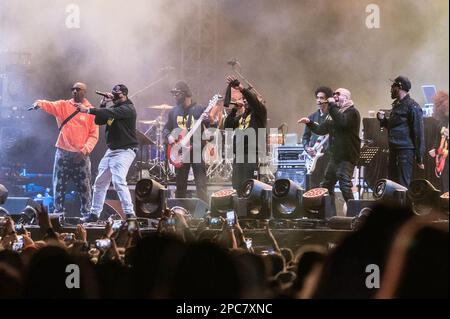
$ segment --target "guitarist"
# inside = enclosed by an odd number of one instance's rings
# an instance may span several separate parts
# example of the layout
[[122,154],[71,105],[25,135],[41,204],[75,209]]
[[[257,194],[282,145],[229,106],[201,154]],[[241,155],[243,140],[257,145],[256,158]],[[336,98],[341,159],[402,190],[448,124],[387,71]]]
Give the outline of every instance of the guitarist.
[[[312,122],[318,123],[319,125],[323,123],[327,117],[328,113],[328,106],[327,99],[333,97],[333,92],[330,87],[322,86],[317,88],[315,92],[317,111],[313,113],[308,116],[309,120]],[[318,187],[323,176],[323,173],[325,169],[324,165],[328,160],[328,141],[323,145],[322,152],[326,154],[320,159],[316,165],[316,168],[309,177],[309,184],[307,188],[313,188]],[[315,157],[316,153],[314,147],[318,141],[319,135],[313,133],[309,127],[305,125],[304,133],[302,139],[302,143],[306,151],[311,157]]]
[[[163,135],[167,144],[171,145],[177,141],[180,131],[184,130],[188,130],[194,125],[195,121],[202,120],[206,126],[209,125],[209,115],[204,112],[204,108],[194,102],[192,98],[192,93],[186,82],[182,81],[178,81],[175,86],[171,91],[177,105],[169,112],[167,121],[163,130]],[[189,156],[191,161],[183,163],[181,167],[176,169],[176,192],[175,196],[178,198],[186,198],[187,184],[189,172],[192,165],[196,188],[198,198],[202,199],[203,201],[208,202],[206,181],[207,183],[205,163],[201,155],[199,160],[193,156],[194,153],[201,154],[202,145],[197,145],[193,142]]]
[[[429,151],[429,155],[435,158],[439,155],[439,151],[443,152],[445,150],[440,149],[445,139],[447,140],[447,144],[448,146],[449,120],[449,97],[448,93],[442,91],[438,91],[433,99],[434,105],[434,110],[433,117],[437,120],[436,135],[436,139],[434,144],[434,148]],[[449,191],[449,161],[448,156],[445,159],[441,157],[444,161],[444,166],[440,176],[439,175],[441,192],[445,193]]]

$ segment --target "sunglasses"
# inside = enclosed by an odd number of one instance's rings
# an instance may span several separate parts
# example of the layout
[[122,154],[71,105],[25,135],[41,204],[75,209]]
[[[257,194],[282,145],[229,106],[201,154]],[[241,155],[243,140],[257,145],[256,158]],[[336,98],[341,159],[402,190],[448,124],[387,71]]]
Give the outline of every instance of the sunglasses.
[[70,91],[75,91],[73,90],[78,91],[76,92],[83,90],[80,88],[74,87],[70,89],[72,90]]

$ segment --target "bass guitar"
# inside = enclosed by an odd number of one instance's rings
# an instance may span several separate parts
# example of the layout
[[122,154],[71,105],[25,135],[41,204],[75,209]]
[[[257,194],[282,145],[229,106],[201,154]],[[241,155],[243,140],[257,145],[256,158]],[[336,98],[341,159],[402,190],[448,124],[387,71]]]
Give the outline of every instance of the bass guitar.
[[[191,148],[190,141],[193,135],[198,129],[201,126],[202,122],[201,118],[198,119],[190,130],[184,129],[179,135],[175,143],[168,146],[168,158],[171,164],[176,168],[181,168],[184,162],[183,158],[185,154],[189,154]],[[211,110],[217,103],[221,95],[217,94],[211,98],[208,105],[204,111],[204,113],[209,113]]]
[[439,178],[441,175],[444,169],[446,160],[448,156],[448,128],[442,127],[441,132],[441,140],[440,145],[436,153],[435,160],[436,164],[435,171],[435,175]]
[[307,170],[307,174],[311,174],[315,169],[317,162],[324,154],[322,151],[324,144],[328,141],[329,137],[329,135],[325,135],[324,137],[320,136],[315,144],[312,148],[315,152],[315,156],[312,156],[305,151],[306,158],[305,165],[305,166]]

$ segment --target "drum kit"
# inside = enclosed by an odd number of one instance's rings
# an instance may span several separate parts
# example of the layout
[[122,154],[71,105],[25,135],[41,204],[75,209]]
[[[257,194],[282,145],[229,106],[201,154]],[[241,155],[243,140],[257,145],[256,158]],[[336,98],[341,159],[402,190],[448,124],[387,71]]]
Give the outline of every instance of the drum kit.
[[[154,179],[159,182],[164,183],[173,180],[175,177],[175,170],[165,160],[165,152],[162,133],[165,123],[163,120],[165,116],[165,112],[173,108],[173,106],[165,104],[160,105],[152,105],[145,108],[161,111],[160,115],[154,120],[139,120],[138,123],[147,128],[142,132],[137,129],[137,136],[141,151],[140,160],[136,164],[139,174],[139,179],[146,178]],[[146,149],[146,155],[144,160],[144,149]]]

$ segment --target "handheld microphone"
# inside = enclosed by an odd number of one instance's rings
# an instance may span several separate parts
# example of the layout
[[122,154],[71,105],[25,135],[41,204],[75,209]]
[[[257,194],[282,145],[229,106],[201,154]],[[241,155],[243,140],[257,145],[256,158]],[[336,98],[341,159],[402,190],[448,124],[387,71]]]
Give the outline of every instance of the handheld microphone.
[[39,109],[40,108],[37,104],[35,105],[34,105],[30,107],[27,108],[27,111],[30,111]]
[[108,93],[103,92],[99,91],[95,91],[96,94],[104,97],[109,98],[109,97]]

